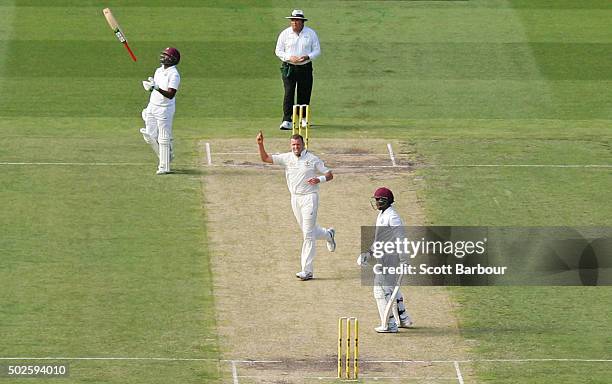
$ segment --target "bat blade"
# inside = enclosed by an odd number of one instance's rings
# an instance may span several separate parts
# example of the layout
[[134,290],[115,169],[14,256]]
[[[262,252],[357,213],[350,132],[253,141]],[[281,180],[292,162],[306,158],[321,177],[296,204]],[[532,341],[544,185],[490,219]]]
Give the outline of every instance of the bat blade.
[[118,23],[114,17],[110,8],[103,8],[103,13],[111,29],[114,30],[118,29],[119,27]]
[[109,8],[104,8],[103,13],[108,24],[113,31],[118,40],[125,46],[133,61],[137,61],[136,57],[129,46],[126,37],[114,16]]

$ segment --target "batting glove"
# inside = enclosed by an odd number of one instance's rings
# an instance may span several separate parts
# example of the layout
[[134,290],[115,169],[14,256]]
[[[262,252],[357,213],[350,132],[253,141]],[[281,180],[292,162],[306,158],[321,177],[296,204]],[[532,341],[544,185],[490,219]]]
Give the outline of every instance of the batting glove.
[[154,88],[154,83],[146,80],[144,81],[142,81],[143,89],[144,87],[145,91],[151,92]]
[[364,252],[359,255],[357,259],[357,265],[362,266],[368,266],[369,263],[368,262],[371,256],[370,252]]
[[148,81],[152,83],[153,90],[159,90],[159,87],[155,82],[153,77],[150,77],[149,76]]

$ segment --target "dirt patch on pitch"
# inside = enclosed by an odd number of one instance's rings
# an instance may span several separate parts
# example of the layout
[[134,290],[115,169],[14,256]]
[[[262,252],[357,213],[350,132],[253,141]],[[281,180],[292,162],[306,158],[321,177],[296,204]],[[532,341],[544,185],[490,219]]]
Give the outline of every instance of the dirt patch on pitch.
[[[406,172],[412,170],[418,165],[413,152],[405,150],[406,145],[396,141],[382,140],[317,140],[316,145],[312,142],[310,148],[313,152],[325,160],[326,164],[338,173],[345,171],[356,173],[370,172],[375,169],[379,172],[389,173]],[[259,159],[257,148],[251,141],[239,140],[217,140],[210,144],[212,165],[218,167],[263,168],[264,166]],[[266,148],[270,154],[288,151],[287,139],[266,139]],[[392,146],[389,152],[388,143]],[[206,150],[203,144],[202,149]]]
[[[407,287],[403,289],[408,308],[417,326],[413,329],[405,329],[394,335],[376,334],[373,329],[379,321],[371,287],[361,286],[359,270],[355,262],[360,250],[360,226],[374,224],[376,213],[369,205],[369,198],[376,187],[386,185],[396,194],[396,206],[408,225],[422,225],[426,220],[418,202],[416,182],[410,168],[360,168],[347,165],[372,165],[372,158],[390,164],[385,141],[371,140],[337,141],[317,141],[317,153],[338,175],[333,181],[322,185],[318,224],[336,229],[338,247],[335,253],[328,253],[324,242],[318,242],[314,281],[301,282],[294,275],[300,268],[301,234],[292,213],[283,170],[272,166],[262,166],[258,160],[254,140],[225,140],[211,142],[213,166],[207,166],[203,177],[219,336],[223,359],[228,361],[227,373],[236,375],[240,383],[297,383],[330,379],[336,375],[337,321],[339,316],[357,316],[360,321],[360,357],[362,361],[362,377],[391,377],[422,378],[447,376],[448,366],[436,364],[379,363],[384,360],[456,360],[464,358],[467,350],[459,333],[451,302],[445,289],[437,287]],[[266,142],[269,153],[286,151],[288,147],[286,139]],[[345,163],[341,156],[356,157],[355,153],[370,157],[368,161]],[[395,155],[406,163],[413,160],[401,153]],[[399,149],[402,143],[392,143]]]

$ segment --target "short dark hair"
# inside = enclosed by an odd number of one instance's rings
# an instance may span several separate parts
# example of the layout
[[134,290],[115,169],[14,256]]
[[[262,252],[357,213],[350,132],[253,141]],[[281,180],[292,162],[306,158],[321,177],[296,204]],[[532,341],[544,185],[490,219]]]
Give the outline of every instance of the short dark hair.
[[289,138],[293,140],[293,139],[297,139],[301,140],[302,144],[304,144],[304,138],[299,134],[294,134]]

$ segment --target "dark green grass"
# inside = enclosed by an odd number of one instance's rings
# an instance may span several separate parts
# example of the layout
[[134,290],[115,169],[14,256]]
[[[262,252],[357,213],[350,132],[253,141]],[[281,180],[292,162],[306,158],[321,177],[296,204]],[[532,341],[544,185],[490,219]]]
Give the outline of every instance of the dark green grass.
[[[571,287],[487,287],[478,289],[472,288],[462,288],[464,296],[459,302],[470,316],[462,324],[462,334],[469,339],[487,338],[489,343],[480,345],[479,352],[491,359],[610,359],[609,352],[612,345],[612,337],[593,332],[610,323],[610,314],[607,309],[612,292],[608,287],[585,287],[578,289]],[[488,311],[482,311],[474,305],[475,301]],[[506,345],[503,350],[495,345]],[[541,353],[544,349],[548,352],[545,356]],[[483,320],[475,320],[478,316]]]
[[[319,124],[339,116],[368,119],[402,118],[489,119],[539,118],[544,119],[610,119],[608,91],[612,61],[604,59],[612,42],[600,2],[585,4],[581,13],[544,10],[534,16],[534,10],[513,10],[503,2],[396,2],[383,6],[375,2],[362,3],[359,14],[346,2],[314,2],[309,6],[313,24],[324,43],[323,56],[317,61],[313,104]],[[261,118],[279,115],[281,88],[277,61],[273,53],[275,36],[285,24],[283,3],[271,2],[224,4],[217,2],[189,2],[167,9],[135,2],[119,2],[112,4],[139,58],[138,63],[132,63],[123,48],[112,38],[95,2],[65,9],[59,4],[49,7],[18,7],[15,14],[14,38],[1,43],[0,48],[10,52],[4,71],[15,96],[4,98],[0,112],[9,116],[131,116],[136,108],[146,102],[138,83],[154,71],[159,50],[170,43],[183,51],[181,74],[189,81],[183,84],[179,117],[212,117]],[[41,18],[58,19],[62,23],[37,23]],[[249,19],[247,34],[237,26]],[[190,28],[175,28],[177,17]],[[149,23],[150,18],[161,22]]]
[[[609,309],[612,293],[610,287],[483,287],[479,288],[455,288],[454,293],[462,309],[461,332],[466,339],[479,341],[474,353],[481,358],[506,360],[545,359],[595,360],[611,358],[612,338],[607,330],[612,322]],[[502,362],[478,362],[474,366],[478,373],[479,382],[490,383],[610,383],[610,362],[594,362],[578,361]]]
[[[0,77],[5,91],[0,94],[0,162],[130,163],[122,166],[0,166],[3,174],[0,202],[8,212],[0,218],[2,262],[0,266],[0,356],[32,355],[218,358],[202,196],[196,163],[198,140],[225,138],[251,138],[261,128],[271,137],[285,136],[279,130],[282,89],[273,43],[294,3],[286,1],[182,1],[174,5],[161,1],[0,1],[0,17]],[[611,164],[611,38],[609,1],[306,1],[302,6],[322,40],[323,55],[315,64],[313,145],[318,137],[334,138],[371,137],[403,140],[401,149],[421,164],[419,192],[429,223],[459,225],[610,225],[611,172],[604,168],[462,168],[443,165],[506,164]],[[610,358],[610,289],[578,288],[480,288],[454,290],[465,339],[476,340],[473,358]],[[148,102],[139,82],[154,73],[160,49],[175,44],[183,53],[175,129],[178,173],[167,178],[154,178],[154,158],[137,131],[142,125],[139,112]],[[71,382],[146,383],[211,381],[220,374],[216,362],[169,363],[73,361]],[[605,383],[610,363],[476,364],[478,379],[485,382]],[[112,35],[100,12],[111,6],[139,59],[135,64]]]
[[[425,166],[431,165],[432,169],[422,170],[426,184],[425,196],[436,196],[435,203],[431,201],[428,218],[431,223],[455,225],[513,225],[517,226],[558,225],[608,225],[612,212],[608,203],[608,192],[612,186],[611,172],[610,168],[584,168],[585,165],[612,165],[612,156],[609,140],[603,139],[586,140],[570,139],[559,140],[523,139],[456,139],[417,141],[414,146],[405,146],[403,152],[415,151],[422,154],[432,154],[422,159]],[[508,165],[508,167],[474,167],[479,165]],[[547,167],[547,165],[578,166],[577,168]],[[543,167],[521,167],[531,165]]]
[[[119,168],[103,167],[91,169],[74,166],[55,168],[26,166],[2,170],[7,177],[3,185],[2,202],[11,206],[11,215],[2,216],[3,237],[0,242],[4,257],[0,272],[3,288],[0,294],[3,340],[0,355],[33,357],[52,356],[79,357],[175,357],[215,359],[217,355],[214,328],[214,307],[210,287],[211,278],[206,250],[202,211],[192,209],[200,205],[200,180],[189,175],[175,175],[165,178],[152,178],[146,167]],[[124,382],[144,382],[136,371],[144,369],[138,364],[122,364],[122,368],[110,363]],[[160,377],[185,376],[175,364],[165,364]],[[72,373],[73,382],[86,382],[91,379],[86,368],[82,371],[75,367]],[[185,382],[196,382],[195,377],[203,375],[216,376],[216,365],[213,370],[184,377]],[[114,375],[100,372],[101,377]],[[149,373],[150,379],[159,375]]]
[[[576,225],[608,225],[610,214],[608,199],[610,182],[606,180],[610,175],[610,170],[573,169],[557,168],[551,169],[513,168],[492,170],[488,168],[451,168],[426,172],[426,195],[439,194],[435,207],[430,207],[429,222],[437,224],[448,223],[456,225],[512,225],[522,226],[547,225],[553,226],[569,223]],[[592,209],[594,205],[600,209]]]
[[[217,361],[150,361],[142,360],[124,361],[118,360],[110,362],[106,361],[78,360],[67,360],[49,360],[37,361],[11,360],[3,362],[2,365],[45,365],[49,364],[68,365],[68,377],[48,379],[56,383],[112,383],[116,382],[127,383],[139,383],[166,384],[170,381],[184,383],[214,383],[218,378],[210,373],[218,371],[219,365]],[[18,379],[7,379],[3,377],[3,380],[11,383],[26,384],[39,380],[30,378]]]
[[550,383],[569,384],[608,384],[610,375],[609,362],[540,362],[536,364],[532,362],[513,362],[509,363],[491,362],[481,362],[474,365],[480,374],[478,378],[479,382],[484,383],[507,384],[521,383],[530,384]]

